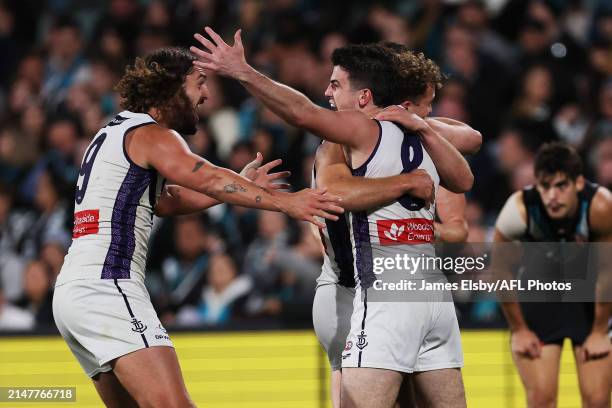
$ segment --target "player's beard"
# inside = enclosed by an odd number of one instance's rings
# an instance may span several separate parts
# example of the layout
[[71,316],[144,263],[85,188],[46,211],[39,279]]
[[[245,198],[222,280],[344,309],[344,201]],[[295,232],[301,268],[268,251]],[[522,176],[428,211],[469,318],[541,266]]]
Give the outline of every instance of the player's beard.
[[196,109],[183,89],[181,89],[175,96],[169,104],[168,108],[163,113],[170,128],[181,134],[185,134],[190,135],[196,133],[197,129],[198,117]]

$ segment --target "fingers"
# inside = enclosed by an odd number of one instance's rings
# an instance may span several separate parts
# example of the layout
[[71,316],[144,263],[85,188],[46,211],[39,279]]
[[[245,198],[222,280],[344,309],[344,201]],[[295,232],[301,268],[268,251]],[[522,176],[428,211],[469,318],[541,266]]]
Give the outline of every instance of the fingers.
[[200,68],[209,70],[213,71],[217,71],[218,67],[216,63],[210,63],[197,60],[195,61],[193,61],[193,66],[194,65]]
[[243,47],[241,36],[241,29],[238,29],[234,35],[234,43],[235,47],[237,44],[239,47]]
[[224,41],[216,32],[209,27],[208,26],[204,28],[206,32],[210,36],[216,45],[220,47],[228,47],[230,46],[226,43]]
[[[280,172],[272,173],[268,175],[268,179],[270,180],[274,180],[287,178],[290,177],[291,173],[290,171],[282,171]],[[263,166],[262,169],[263,171]]]
[[263,160],[263,156],[258,152],[255,159],[246,165],[245,168],[259,168]]
[[333,220],[331,221],[336,221],[340,218],[336,215],[331,213],[329,213],[323,210],[314,210],[313,213],[319,217],[326,219]]
[[309,216],[304,218],[305,221],[309,222],[314,225],[318,228],[324,228],[326,227],[325,223],[319,220],[313,216]]
[[261,169],[267,173],[269,170],[282,164],[282,159],[278,159],[274,160],[265,164],[266,165],[261,166]]
[[289,190],[291,189],[291,185],[287,183],[270,183],[269,187],[272,189],[277,190]]
[[344,208],[340,206],[333,204],[329,204],[329,203],[321,206],[319,207],[326,211],[335,213],[340,214],[344,213]]
[[[209,50],[209,51],[214,52],[217,48],[212,42],[205,37],[203,36],[199,33],[194,33],[194,38],[201,44]],[[195,47],[191,47],[190,49],[191,51],[191,48],[194,48],[198,49]]]

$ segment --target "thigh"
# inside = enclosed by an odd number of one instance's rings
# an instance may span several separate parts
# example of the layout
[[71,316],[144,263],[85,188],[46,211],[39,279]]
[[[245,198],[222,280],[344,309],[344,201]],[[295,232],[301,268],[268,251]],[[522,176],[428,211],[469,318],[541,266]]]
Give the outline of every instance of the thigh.
[[458,367],[420,372],[415,372],[412,376],[412,380],[416,399],[419,407],[446,408],[457,408],[466,407],[466,401],[464,388],[461,371]]
[[612,388],[612,358],[610,355],[601,359],[585,361],[579,357],[582,352],[580,345],[573,348],[576,364],[580,390],[584,406],[610,406],[610,395]]
[[102,400],[106,407],[111,408],[138,408],[138,405],[125,388],[119,381],[113,372],[106,372],[95,375],[92,379],[95,387]]
[[343,368],[342,373],[342,380],[341,403],[342,408],[389,408],[393,407],[396,401],[403,377],[402,373],[395,371],[381,369],[365,368]]
[[142,349],[120,357],[110,363],[116,376],[120,382],[141,407],[188,407],[192,406],[182,375],[176,354],[173,347],[158,346]]
[[348,333],[350,329],[350,321],[353,308],[354,290],[338,285],[331,284],[318,286],[313,303],[313,325],[318,339],[328,356],[329,362],[333,371],[341,369],[342,363],[342,351],[344,350]]
[[537,405],[548,405],[556,401],[558,386],[560,359],[562,348],[560,345],[552,344],[547,344],[542,347],[540,358],[530,358],[519,354],[513,353],[513,359],[525,388],[528,400],[530,406]]

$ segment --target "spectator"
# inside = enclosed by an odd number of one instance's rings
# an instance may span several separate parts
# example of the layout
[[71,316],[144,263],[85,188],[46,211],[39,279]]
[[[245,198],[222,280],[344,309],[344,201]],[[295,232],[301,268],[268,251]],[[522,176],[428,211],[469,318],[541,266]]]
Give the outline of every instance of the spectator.
[[53,326],[54,322],[52,308],[52,288],[51,273],[47,265],[43,262],[37,260],[29,263],[26,267],[24,273],[24,296],[17,302],[17,306],[24,308],[32,315],[36,323],[37,327],[46,327]]
[[200,300],[197,305],[184,307],[178,314],[177,323],[181,325],[192,325],[200,324],[215,325],[224,324],[245,316],[247,299],[252,288],[251,280],[245,276],[238,276],[236,266],[231,257],[220,253],[212,256],[207,277],[207,284],[202,291]]
[[30,313],[13,305],[7,301],[2,285],[2,281],[0,279],[0,331],[9,330],[29,330],[33,329],[35,323],[34,318]]

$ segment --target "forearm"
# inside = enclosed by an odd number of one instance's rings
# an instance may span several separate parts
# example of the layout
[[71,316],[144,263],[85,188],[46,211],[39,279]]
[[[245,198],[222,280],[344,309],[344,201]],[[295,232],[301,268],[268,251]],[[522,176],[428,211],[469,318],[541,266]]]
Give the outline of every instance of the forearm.
[[281,211],[279,196],[287,193],[268,191],[258,186],[249,180],[228,169],[219,167],[214,167],[205,172],[205,182],[196,190],[214,199],[231,204],[247,207],[275,211]]
[[386,205],[406,193],[406,185],[399,176],[380,178],[367,178],[348,176],[350,177],[342,177],[331,180],[318,183],[319,187],[326,189],[331,193],[340,196],[342,199],[341,205],[345,210],[352,211],[361,211]]
[[457,149],[462,154],[474,154],[478,152],[482,144],[482,137],[481,133],[462,122],[446,118],[425,118],[426,122],[437,132]]
[[244,69],[235,76],[247,90],[250,93],[272,111],[288,123],[297,127],[304,127],[303,119],[306,112],[311,111],[317,108],[304,94],[271,79],[256,70],[249,65],[245,65]]
[[445,242],[450,243],[458,243],[465,242],[467,238],[468,234],[467,222],[464,220],[457,220],[449,222],[441,223],[436,223],[435,228],[437,239],[437,241]]
[[612,302],[595,302],[595,308],[594,321],[592,331],[595,332],[607,333],[609,328],[608,326],[610,317],[612,316]]
[[167,185],[161,195],[155,208],[155,214],[161,217],[190,214],[204,210],[220,203],[220,201],[198,192],[178,185]]
[[470,190],[473,184],[474,177],[467,162],[455,148],[437,132],[428,125],[420,134],[425,148],[431,157],[435,165],[442,182],[445,187],[452,192],[457,193],[462,193]]
[[519,303],[515,302],[502,302],[500,304],[510,330],[513,332],[520,330],[528,329],[527,325],[522,314]]

